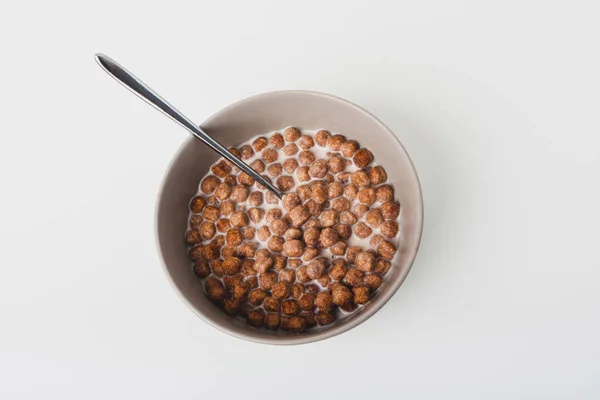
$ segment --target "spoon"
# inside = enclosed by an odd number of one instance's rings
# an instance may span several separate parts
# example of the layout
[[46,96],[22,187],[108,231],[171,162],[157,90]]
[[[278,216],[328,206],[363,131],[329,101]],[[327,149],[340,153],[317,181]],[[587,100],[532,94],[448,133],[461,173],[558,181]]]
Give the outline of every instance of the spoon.
[[253,178],[263,186],[275,194],[278,198],[282,199],[283,193],[245,163],[235,156],[226,148],[214,139],[166,101],[149,87],[116,62],[107,56],[100,53],[96,53],[95,58],[99,65],[111,76],[132,92],[189,131],[192,135],[198,139]]

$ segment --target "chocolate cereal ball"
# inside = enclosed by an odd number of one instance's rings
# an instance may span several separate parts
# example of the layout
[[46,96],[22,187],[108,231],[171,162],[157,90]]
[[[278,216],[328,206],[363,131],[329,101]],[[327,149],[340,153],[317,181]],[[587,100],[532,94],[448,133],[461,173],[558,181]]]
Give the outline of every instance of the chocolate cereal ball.
[[389,185],[382,185],[376,189],[376,195],[377,201],[382,202],[386,202],[394,200],[394,189]]
[[311,279],[308,275],[307,270],[307,266],[300,266],[296,271],[296,279],[300,282],[305,283],[310,281]]
[[208,176],[202,180],[201,185],[201,191],[206,194],[212,194],[220,183],[220,179],[215,176],[211,175]]
[[337,134],[328,138],[326,142],[327,147],[331,150],[335,151],[340,150],[341,145],[346,141],[346,140],[345,136],[338,134]]
[[241,232],[239,229],[230,229],[226,234],[226,241],[229,246],[239,246],[242,242],[243,240]]
[[365,218],[366,221],[368,225],[374,228],[380,227],[384,221],[384,218],[382,213],[381,210],[377,209],[372,209],[366,213]]
[[358,189],[356,185],[354,184],[349,184],[345,186],[344,185],[343,193],[349,200],[353,200],[357,197],[358,193]]
[[318,204],[324,204],[328,199],[328,188],[325,183],[321,181],[317,181],[310,185],[311,193],[311,199]]
[[243,145],[240,149],[241,157],[243,160],[246,160],[250,158],[254,155],[254,151],[252,147],[252,146],[245,144],[247,145]]
[[356,204],[353,210],[354,213],[360,218],[364,216],[365,216],[369,209],[369,206],[368,206],[364,204]]
[[331,293],[328,291],[322,291],[316,295],[315,301],[314,303],[317,308],[321,311],[328,311],[332,309],[333,307],[333,301]]
[[333,281],[339,281],[343,280],[348,270],[346,260],[339,258],[337,258],[332,261],[332,266],[329,271],[329,275]]
[[306,272],[309,278],[313,279],[317,279],[321,278],[325,274],[327,261],[325,258],[319,258],[312,261],[307,265]]
[[274,252],[279,253],[283,251],[283,246],[284,242],[285,242],[283,238],[278,236],[271,236],[267,242],[268,249]]
[[267,148],[262,151],[262,158],[265,162],[270,163],[277,161],[278,157],[278,154],[276,150],[272,148]]
[[231,167],[223,160],[218,163],[218,164],[214,165],[211,167],[211,171],[217,176],[221,178],[225,178],[231,171]]
[[370,290],[368,286],[364,285],[357,285],[352,288],[352,290],[354,297],[354,302],[358,304],[364,304],[368,302],[369,300],[370,294]]
[[304,250],[304,246],[301,240],[292,240],[286,241],[283,245],[283,254],[288,257],[299,257],[303,254]]
[[189,257],[192,261],[197,261],[203,259],[204,246],[200,245],[198,245],[191,248],[188,253]]
[[396,253],[396,249],[394,245],[389,242],[385,241],[383,241],[378,245],[377,249],[377,253],[383,258],[387,260],[392,260],[395,253]]
[[268,145],[268,140],[264,137],[259,137],[253,141],[252,146],[256,152],[261,151]]
[[305,166],[298,168],[296,171],[296,176],[300,182],[306,182],[310,180],[310,177],[308,173],[309,168],[306,166]]
[[299,167],[299,164],[297,160],[293,158],[288,158],[290,159],[285,160],[283,164],[283,169],[286,173],[291,174]]
[[328,166],[326,161],[321,159],[317,160],[310,164],[309,171],[308,170],[309,174],[312,178],[322,179],[320,178],[324,178],[328,171]]
[[357,216],[353,213],[349,211],[341,213],[340,218],[340,222],[344,224],[347,224],[351,225],[355,224],[358,220]]
[[334,226],[335,229],[338,234],[339,238],[343,240],[348,240],[352,235],[352,233],[351,226],[346,224],[339,224]]
[[304,239],[305,243],[309,246],[315,246],[317,245],[319,240],[320,230],[317,228],[309,228],[304,231]]
[[386,181],[387,179],[387,174],[384,168],[380,166],[376,166],[376,167],[370,169],[369,174],[370,179],[372,185],[378,185]]
[[306,311],[310,311],[314,309],[315,305],[316,295],[308,293],[302,295],[301,296],[298,302],[301,309],[302,310]]
[[248,226],[249,222],[249,221],[248,217],[244,211],[238,210],[239,211],[235,211],[231,214],[230,221],[232,225],[232,226],[240,228]]
[[208,296],[211,301],[215,303],[220,304],[226,298],[227,294],[226,290],[221,286],[216,286],[211,288],[208,292]]
[[225,183],[231,186],[235,186],[237,183],[237,179],[236,177],[232,175],[229,175],[225,177],[224,180]]
[[298,160],[301,165],[305,166],[309,165],[314,162],[316,158],[313,152],[309,150],[302,150],[298,155]]
[[270,271],[263,273],[259,278],[259,284],[262,289],[267,290],[271,290],[273,286],[277,281],[277,277],[278,277],[277,273],[274,271]]
[[289,226],[287,222],[285,220],[281,219],[274,219],[269,225],[269,227],[272,233],[280,236],[284,235]]
[[293,226],[299,227],[301,226],[309,219],[310,215],[308,211],[305,207],[301,206],[297,206],[289,212],[289,215]]
[[371,235],[372,231],[373,230],[369,227],[363,222],[358,222],[354,227],[354,232],[357,237],[361,239],[367,238],[367,237]]
[[247,242],[245,243],[244,243],[238,248],[238,252],[239,256],[243,257],[250,258],[254,257],[256,249],[256,243]]
[[267,173],[272,177],[278,177],[283,172],[283,168],[281,164],[279,163],[273,163],[272,165],[271,163],[267,169]]
[[[299,228],[294,227],[290,227],[285,233],[285,237],[286,241],[289,241],[297,239],[302,239],[303,235],[303,231]],[[284,246],[284,253],[286,251]]]
[[330,250],[333,255],[339,256],[343,256],[345,253],[348,246],[346,242],[344,241],[338,241],[337,243],[330,247]]
[[254,269],[259,273],[263,274],[267,271],[273,266],[274,262],[273,258],[268,250],[262,249],[256,253],[256,257],[254,265]]
[[[269,204],[278,204],[279,200],[277,196],[273,193],[269,191],[268,190],[265,194],[266,203]],[[263,188],[263,190],[267,190],[265,189]]]
[[213,243],[211,243],[207,245],[202,247],[202,255],[204,259],[210,261],[218,259],[220,255],[220,249],[218,245]]
[[194,272],[196,276],[202,279],[203,279],[210,275],[211,271],[210,268],[206,262],[202,260],[199,260],[194,263]]
[[273,269],[277,271],[282,271],[285,267],[287,263],[287,258],[279,254],[275,254],[277,255],[273,255],[274,262]]
[[328,248],[330,247],[339,241],[339,236],[336,230],[330,227],[329,227],[322,230],[319,237],[319,242],[324,248]]
[[313,200],[311,199],[305,203],[305,207],[308,211],[311,216],[317,216],[321,214],[323,207],[322,205],[317,203]]
[[381,276],[385,276],[391,267],[391,262],[383,259],[379,259],[376,264],[375,272]]
[[277,219],[281,218],[283,214],[281,210],[274,208],[268,211],[265,218],[266,222],[270,224],[270,223],[276,219]]
[[196,196],[191,200],[189,208],[191,212],[194,213],[198,214],[202,212],[202,211],[206,205],[206,199],[200,196]]
[[255,182],[254,178],[251,177],[251,176],[244,172],[241,172],[239,176],[238,177],[238,181],[242,184],[246,185],[247,186],[252,186]]
[[351,158],[359,148],[359,146],[357,142],[353,140],[350,140],[343,142],[340,147],[340,149],[344,157]]
[[309,186],[310,185],[305,184],[303,185],[298,186],[296,191],[302,201],[305,201],[309,199],[311,195],[311,190]]
[[322,326],[328,325],[332,324],[335,320],[335,314],[332,312],[318,312],[315,316],[315,318],[318,324]]
[[310,261],[317,257],[319,254],[319,250],[313,247],[307,247],[304,251],[304,252],[302,256],[302,260],[306,262]]
[[189,221],[190,228],[198,228],[204,220],[204,218],[200,215],[191,215]]
[[285,176],[281,176],[277,178],[276,182],[277,186],[280,190],[285,192],[291,190],[294,186],[295,184],[293,176],[286,175]]
[[[221,256],[225,258],[235,256],[237,255],[237,250],[233,247],[226,246],[221,249]],[[221,261],[223,260],[218,260]]]
[[263,173],[265,171],[266,167],[263,161],[259,159],[255,160],[250,164],[250,167],[254,170],[259,173]]
[[328,185],[328,195],[329,199],[333,199],[338,197],[342,195],[343,193],[343,187],[342,183],[338,182],[333,182]]
[[361,271],[366,272],[372,272],[375,268],[375,257],[372,253],[363,251],[363,252],[358,253],[355,263],[357,268]]
[[188,245],[192,245],[196,244],[201,243],[203,239],[200,233],[197,229],[191,229],[186,232],[185,237],[185,241]]
[[226,216],[231,214],[235,209],[235,205],[232,200],[227,200],[223,202],[222,202],[220,206],[220,209],[221,215]]
[[312,228],[321,228],[319,220],[315,218],[311,218],[305,223],[304,228],[306,230]]
[[299,317],[303,318],[306,324],[306,327],[309,328],[316,326],[317,324],[315,317],[315,315],[311,312],[300,312]]
[[231,315],[234,315],[238,313],[240,309],[240,305],[239,301],[232,299],[225,299],[223,303],[223,308],[225,312]]
[[222,265],[223,271],[228,275],[233,275],[238,273],[240,269],[241,264],[241,260],[239,258],[235,257],[228,257],[223,260]]
[[349,262],[354,263],[356,258],[356,255],[362,251],[362,250],[360,247],[356,246],[350,246],[347,248],[346,257],[346,258]]
[[242,229],[242,235],[245,240],[250,240],[254,239],[256,231],[256,229],[251,227],[247,227]]
[[340,213],[351,210],[350,209],[351,205],[350,201],[343,197],[338,197],[340,198],[333,199],[331,202],[331,208]]
[[264,324],[267,328],[272,330],[276,330],[279,328],[281,317],[279,313],[275,313],[267,313],[264,320]]
[[339,221],[339,214],[337,211],[333,210],[325,210],[321,215],[321,219],[320,217],[322,227],[330,227],[338,223]]
[[304,293],[304,286],[302,283],[298,282],[297,282],[292,285],[292,297],[296,299],[299,299]]
[[345,286],[341,285],[332,290],[332,299],[333,303],[339,306],[341,306],[350,302],[351,301],[353,296],[351,291]]
[[305,319],[299,316],[295,316],[290,318],[289,327],[290,327],[290,331],[295,332],[301,332],[305,330],[307,326]]
[[283,299],[287,298],[290,294],[291,292],[291,288],[289,283],[285,282],[278,282],[274,284],[273,285],[271,291],[273,297],[277,299]]
[[293,269],[287,268],[281,271],[279,275],[279,278],[281,282],[285,282],[291,284],[295,281],[295,272]]
[[283,135],[286,141],[290,142],[294,142],[300,138],[301,134],[299,130],[297,128],[293,127],[289,127],[284,130]]
[[277,149],[282,149],[285,144],[284,139],[282,135],[278,133],[274,133],[270,138],[269,141],[269,145]]
[[292,299],[289,299],[282,302],[281,309],[283,314],[290,316],[298,315],[300,311],[300,307],[297,301]]
[[372,290],[374,290],[378,289],[381,285],[383,280],[379,274],[375,273],[370,273],[372,274],[367,274],[364,279],[365,284]]
[[264,311],[260,309],[255,309],[257,310],[250,310],[247,314],[247,323],[252,326],[258,328],[262,327],[264,320],[265,316],[265,312]]
[[264,242],[268,240],[271,235],[271,233],[268,227],[268,226],[265,225],[258,229],[257,233],[257,237],[259,240]]
[[240,282],[236,284],[235,284],[232,291],[232,297],[237,300],[240,301],[245,301],[250,290],[250,286],[249,283],[245,282]]
[[303,135],[298,141],[298,146],[304,150],[312,148],[314,145],[314,141],[312,137],[308,135]]
[[359,188],[365,188],[369,186],[370,184],[370,179],[368,175],[365,171],[360,170],[355,172],[351,175],[351,180],[353,184],[354,184]]
[[292,156],[296,154],[299,150],[297,145],[295,143],[291,143],[287,145],[283,148],[283,150],[284,154],[288,156]]
[[342,157],[338,156],[333,156],[335,157],[330,158],[328,162],[328,167],[331,172],[335,174],[339,173],[344,171],[346,167],[346,163],[344,159]]
[[376,194],[374,189],[369,187],[370,188],[364,188],[360,190],[357,197],[358,197],[359,202],[364,204],[371,205],[376,201]]
[[369,164],[373,161],[373,155],[368,149],[362,148],[358,150],[357,150],[353,157],[353,161],[355,165],[359,168],[363,168]]
[[290,211],[295,207],[301,204],[300,196],[296,193],[288,193],[283,196],[282,200],[284,208],[288,211]]
[[241,274],[233,274],[235,275],[225,276],[222,278],[226,289],[227,289],[229,293],[233,293],[234,287],[238,284],[242,283],[244,278]]
[[400,212],[400,205],[394,202],[386,202],[381,205],[381,209],[383,216],[387,219],[393,220],[397,218]]
[[263,303],[263,302],[267,296],[265,290],[261,289],[255,289],[251,291],[250,291],[248,295],[248,301],[251,305],[256,306],[257,306]]
[[240,203],[245,201],[247,200],[249,195],[249,191],[247,187],[243,185],[237,185],[232,188],[231,193],[231,199],[236,202]]
[[345,282],[349,285],[351,286],[355,286],[360,284],[364,282],[363,281],[364,273],[361,271],[355,268],[350,268],[346,274],[345,278]]
[[225,232],[229,230],[231,226],[231,225],[228,219],[224,218],[222,218],[218,220],[216,224],[217,230],[220,232]]
[[250,288],[254,289],[258,288],[259,285],[258,278],[257,276],[249,276],[248,278],[247,276],[245,283],[247,283]]
[[336,176],[339,181],[343,183],[348,183],[350,180],[352,174],[348,172],[344,172],[337,174],[337,176]]
[[383,222],[380,227],[380,230],[382,234],[389,238],[393,238],[397,235],[399,227],[397,221],[392,221],[388,220],[388,221]]
[[202,215],[205,219],[211,221],[215,222],[220,218],[221,214],[220,209],[214,206],[210,205],[204,208]]
[[327,142],[327,141],[330,137],[331,136],[329,132],[325,130],[320,130],[314,135],[314,140],[319,146],[324,147],[326,146]]
[[385,239],[382,235],[376,234],[372,236],[369,242],[369,244],[373,247],[377,248]]

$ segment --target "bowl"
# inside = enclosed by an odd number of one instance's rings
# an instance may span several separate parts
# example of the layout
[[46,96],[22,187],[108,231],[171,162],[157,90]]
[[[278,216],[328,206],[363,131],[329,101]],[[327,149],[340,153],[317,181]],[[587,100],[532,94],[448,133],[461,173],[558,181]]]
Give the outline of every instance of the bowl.
[[400,244],[392,266],[379,290],[371,301],[356,311],[330,325],[301,333],[280,332],[254,328],[226,314],[208,300],[203,291],[201,283],[193,274],[183,237],[187,227],[189,201],[197,192],[200,180],[219,156],[198,140],[191,137],[185,141],[174,157],[166,172],[159,194],[156,212],[156,233],[158,250],[167,276],[175,290],[186,304],[201,318],[218,329],[239,338],[261,343],[281,345],[301,344],[326,339],[344,332],[364,322],[384,306],[398,289],[407,275],[416,256],[420,241],[423,223],[423,210],[422,195],[417,175],[409,156],[394,134],[378,119],[363,109],[346,100],[327,94],[305,91],[280,91],[256,95],[242,100],[227,107],[209,118],[201,127],[226,147],[237,145],[255,136],[290,126],[295,126],[304,129],[325,129],[334,133],[340,133],[371,150],[377,162],[384,166],[401,205],[400,224]]

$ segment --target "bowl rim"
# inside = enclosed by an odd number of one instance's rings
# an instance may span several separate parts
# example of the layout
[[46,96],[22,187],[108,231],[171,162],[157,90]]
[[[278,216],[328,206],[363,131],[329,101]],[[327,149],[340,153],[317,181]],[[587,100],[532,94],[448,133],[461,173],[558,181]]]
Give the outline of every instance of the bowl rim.
[[274,345],[296,345],[312,343],[327,339],[344,333],[365,322],[385,306],[400,287],[412,268],[420,247],[424,223],[424,205],[421,184],[412,159],[399,139],[383,122],[370,112],[352,102],[337,96],[321,92],[308,90],[278,90],[252,95],[239,100],[219,110],[206,119],[200,126],[208,125],[214,119],[231,109],[245,103],[264,97],[276,95],[292,95],[296,94],[323,97],[342,103],[368,116],[386,132],[391,138],[395,140],[406,156],[414,174],[416,181],[417,194],[419,198],[418,207],[419,226],[417,232],[416,244],[413,257],[409,261],[405,272],[396,283],[385,292],[378,295],[378,302],[367,312],[363,313],[345,324],[338,326],[334,325],[321,331],[317,334],[310,336],[299,336],[291,335],[256,337],[233,331],[214,322],[205,317],[180,291],[168,270],[165,259],[160,246],[158,228],[161,202],[168,175],[175,162],[190,142],[197,139],[191,136],[185,139],[173,155],[165,170],[157,192],[157,198],[155,202],[154,221],[154,229],[155,243],[163,271],[178,297],[199,317],[206,323],[220,331],[237,338],[256,343]]

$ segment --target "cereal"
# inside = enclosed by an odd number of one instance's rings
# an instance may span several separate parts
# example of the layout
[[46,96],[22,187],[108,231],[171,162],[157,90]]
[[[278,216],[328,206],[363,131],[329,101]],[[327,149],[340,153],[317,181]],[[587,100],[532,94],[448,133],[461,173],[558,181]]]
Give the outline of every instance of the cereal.
[[263,173],[265,171],[266,167],[263,161],[259,159],[255,160],[250,164],[250,167],[254,170],[259,173]]
[[342,240],[340,240],[332,246],[330,248],[331,253],[334,255],[339,256],[343,256],[345,253],[348,246],[346,242]]
[[283,135],[286,141],[291,142],[293,142],[297,140],[301,137],[301,133],[297,128],[293,127],[289,127],[284,130]]
[[340,239],[344,240],[348,240],[351,236],[352,234],[352,230],[350,225],[344,224],[339,224],[334,227],[336,230]]
[[295,332],[301,332],[305,330],[307,325],[305,319],[301,317],[297,316],[293,316],[295,317],[290,318],[289,327],[290,327],[290,331]]
[[330,150],[334,150],[335,151],[340,150],[341,145],[346,141],[346,140],[345,136],[338,134],[331,136],[327,139],[326,144],[326,145]]
[[382,234],[389,238],[393,238],[397,235],[399,228],[398,223],[397,221],[393,221],[387,220],[382,223],[380,227],[380,230]]
[[197,214],[201,213],[203,209],[206,205],[206,199],[200,196],[195,196],[191,201],[189,206],[191,211],[192,212]]
[[204,218],[210,221],[216,222],[219,218],[221,214],[220,209],[214,206],[210,205],[204,208],[202,215]]
[[265,197],[266,201],[264,201],[268,204],[278,204],[279,200],[276,195],[269,191],[267,193],[266,191]]
[[208,176],[202,180],[201,185],[201,189],[203,193],[208,194],[212,194],[220,183],[220,179],[215,176],[210,175],[212,176]]
[[339,181],[343,183],[347,183],[350,181],[351,177],[352,174],[349,172],[344,172],[337,174],[337,176],[336,176]]
[[304,286],[302,283],[298,282],[292,285],[292,297],[296,299],[298,299],[303,295],[304,291]]
[[267,290],[271,290],[273,286],[277,281],[277,273],[274,271],[268,271],[259,276],[259,284],[262,289]]
[[268,139],[267,139],[264,137],[259,137],[253,141],[252,146],[256,152],[263,150],[268,144]]
[[382,185],[376,189],[376,195],[377,201],[382,202],[384,202],[393,201],[394,197],[394,189],[389,185]]
[[382,213],[381,210],[377,209],[372,209],[366,213],[365,218],[366,221],[368,225],[374,228],[377,228],[381,226],[384,221],[384,218]]
[[278,311],[275,313],[267,313],[264,320],[264,324],[267,328],[272,330],[276,330],[279,328],[281,317]]
[[306,262],[310,261],[317,257],[319,254],[319,250],[313,247],[307,247],[302,255],[302,260]]
[[373,161],[373,155],[368,149],[362,148],[358,150],[357,150],[352,159],[353,159],[354,164],[359,168],[363,168],[369,164]]
[[357,216],[362,218],[368,212],[369,208],[369,206],[362,204],[356,204],[353,210],[354,212]]
[[295,271],[291,269],[287,268],[281,271],[279,277],[280,281],[285,282],[292,284],[295,280]]
[[387,241],[384,241],[378,245],[377,249],[377,253],[383,258],[387,260],[392,260],[393,257],[396,252],[396,249],[394,245]]
[[194,263],[194,272],[197,277],[201,278],[205,278],[209,276],[211,272],[210,268],[206,262],[202,260],[200,260]]
[[340,149],[344,157],[349,158],[351,158],[359,148],[359,146],[357,142],[352,140],[348,140],[348,141],[343,142],[340,147]]
[[285,256],[278,254],[274,255],[273,254],[274,262],[273,268],[277,271],[282,271],[285,267],[287,262],[287,258]]
[[216,223],[217,231],[222,232],[227,232],[231,227],[231,225],[228,219],[224,218],[220,218]]
[[238,252],[239,256],[243,257],[250,258],[254,257],[256,249],[256,245],[255,243],[245,242],[247,243],[243,243],[238,249]]
[[226,243],[230,246],[239,246],[242,242],[243,240],[241,232],[239,229],[231,229],[225,234],[226,239]]
[[267,173],[272,177],[275,178],[279,176],[283,171],[283,169],[282,164],[278,163],[271,163],[267,169]]
[[288,242],[289,241],[297,239],[301,239],[303,237],[303,233],[302,229],[294,227],[290,227],[285,233],[285,238]]
[[396,203],[390,201],[384,203],[380,206],[383,216],[387,219],[393,220],[395,219],[399,216],[400,210],[400,205]]
[[289,240],[283,244],[283,252],[285,256],[290,257],[300,257],[304,251],[304,246],[301,240]]
[[265,313],[262,309],[258,309],[256,310],[252,310],[247,313],[247,323],[252,326],[255,327],[260,328],[263,324],[263,323],[265,317]]
[[203,239],[203,238],[200,233],[197,229],[191,229],[186,232],[185,237],[185,241],[188,245],[192,245],[201,243]]
[[331,202],[331,207],[336,211],[339,213],[350,210],[351,205],[350,201],[345,198],[341,197],[334,199]]
[[321,311],[328,311],[332,309],[333,305],[333,300],[330,292],[328,291],[323,291],[316,295],[314,305]]
[[268,245],[269,250],[279,253],[283,251],[284,238],[277,236],[271,236],[267,242],[267,247]]
[[268,148],[262,151],[262,159],[266,162],[270,163],[275,162],[278,158],[278,154],[276,150],[272,148]]
[[286,145],[283,149],[284,154],[288,156],[292,156],[296,154],[299,150],[297,145],[295,143],[291,143],[291,144]]
[[288,300],[283,301],[281,308],[283,314],[290,316],[298,315],[300,311],[300,307],[297,301],[292,299],[288,299]]
[[285,144],[284,139],[282,135],[278,133],[274,133],[269,140],[269,145],[277,149],[282,149]]
[[329,271],[329,275],[333,281],[342,281],[345,276],[347,272],[347,264],[345,260],[340,258],[335,258],[337,259],[333,260],[332,265]]
[[386,275],[390,268],[391,268],[391,264],[389,260],[379,259],[376,264],[375,272],[378,274],[382,276]]
[[302,225],[309,219],[310,215],[307,209],[304,207],[300,205],[292,209],[289,214],[291,221],[294,226],[298,227]]
[[310,165],[308,173],[313,178],[317,178],[319,179],[325,177],[328,171],[328,166],[326,161],[321,159],[313,162]]
[[329,227],[322,230],[319,237],[319,243],[325,248],[331,247],[332,246],[339,241],[339,236],[336,230],[330,227]]
[[335,320],[335,314],[331,312],[318,312],[315,316],[316,320],[319,325],[324,326],[332,324]]
[[372,290],[374,290],[378,289],[381,285],[383,281],[382,277],[376,273],[370,273],[372,274],[368,274],[364,277],[364,281],[367,286]]
[[325,274],[326,266],[326,258],[319,258],[314,260],[307,265],[306,274],[312,279],[317,279],[321,278]]
[[345,278],[345,281],[348,285],[353,286],[360,285],[363,281],[364,273],[358,269],[354,268],[352,268],[347,271]]
[[303,135],[298,141],[298,146],[304,150],[311,149],[314,145],[314,141],[312,137],[307,135]]
[[240,228],[240,227],[244,227],[248,225],[249,224],[249,220],[247,214],[240,210],[239,211],[235,211],[231,214],[230,219],[232,226]]
[[341,285],[336,287],[336,288],[332,290],[332,299],[333,303],[339,306],[341,306],[348,303],[352,300],[353,295],[351,291],[346,287],[342,285]]
[[365,188],[369,186],[371,184],[370,179],[367,173],[361,170],[354,172],[351,176],[351,180],[353,184],[354,184],[359,188]]
[[299,164],[297,160],[292,158],[285,160],[283,164],[283,169],[286,173],[290,174],[294,173],[299,166]]
[[342,157],[338,156],[333,156],[335,157],[330,158],[328,162],[328,166],[329,170],[330,171],[335,174],[342,172],[343,172],[346,167],[346,165],[345,161]]
[[363,304],[367,303],[370,297],[370,290],[368,286],[364,285],[357,285],[352,288],[352,290],[354,298],[354,302],[358,304]]
[[291,290],[289,283],[285,282],[276,282],[272,287],[271,292],[273,297],[277,299],[283,299],[287,298],[290,294],[290,290]]
[[340,222],[344,224],[347,224],[351,225],[355,224],[358,220],[357,216],[353,213],[349,211],[341,213],[340,218]]
[[283,204],[283,206],[287,211],[291,211],[295,206],[301,205],[302,202],[298,194],[299,193],[290,193],[284,195],[282,200]]
[[372,185],[378,185],[385,182],[387,179],[387,174],[384,168],[380,166],[376,166],[376,167],[370,169],[369,171],[369,175],[371,182]]
[[322,147],[325,147],[330,136],[331,136],[330,133],[325,130],[320,130],[315,134],[314,139],[317,144]]
[[377,248],[385,239],[382,235],[376,234],[372,236],[369,242],[369,243],[371,246]]
[[288,191],[294,187],[295,183],[293,177],[288,175],[284,175],[286,176],[281,176],[277,179],[276,183],[279,189],[284,192]]
[[307,266],[300,266],[296,271],[296,279],[300,282],[305,283],[310,281],[311,279],[308,275],[307,270]]
[[235,204],[232,200],[228,200],[221,203],[220,210],[221,215],[226,216],[231,214],[235,209]]
[[366,272],[372,272],[375,268],[375,257],[372,253],[363,251],[357,254],[355,263],[357,268],[361,271]]
[[261,221],[265,214],[264,210],[257,208],[251,208],[248,212],[249,216],[253,223],[257,223]]
[[224,162],[219,164],[218,164],[211,167],[211,171],[217,176],[221,178],[225,178],[231,171],[231,167]]
[[360,203],[371,205],[376,201],[376,196],[375,191],[374,189],[369,187],[370,188],[364,188],[359,191],[357,197]]
[[204,219],[202,216],[198,215],[191,215],[189,221],[190,228],[198,228],[204,220]]
[[309,150],[303,150],[305,151],[301,151],[298,155],[298,160],[300,164],[305,166],[309,165],[314,162],[316,158],[313,152]]

